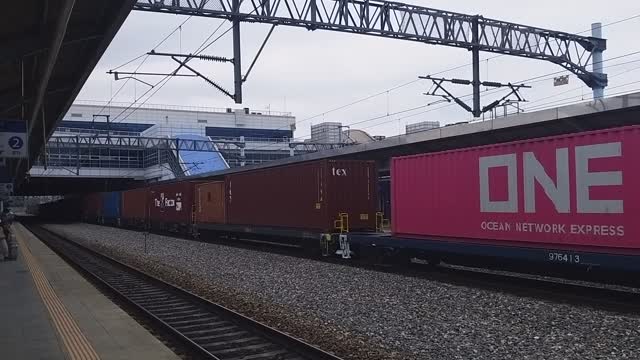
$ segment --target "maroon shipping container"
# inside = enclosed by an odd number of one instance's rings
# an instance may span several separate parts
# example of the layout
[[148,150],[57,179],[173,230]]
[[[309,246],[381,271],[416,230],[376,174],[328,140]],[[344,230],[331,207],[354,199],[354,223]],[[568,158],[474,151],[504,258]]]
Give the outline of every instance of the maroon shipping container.
[[149,218],[152,225],[156,224],[162,227],[166,225],[189,225],[193,223],[194,209],[194,186],[200,182],[188,181],[181,181],[170,183],[153,185],[148,188],[148,196]]
[[637,218],[640,213],[640,167],[637,163],[637,156],[640,152],[640,126],[611,129],[452,151],[392,159],[392,185],[393,231],[397,236],[412,237],[442,237],[534,246],[552,245],[584,249],[640,249],[640,223]]
[[124,222],[128,224],[139,223],[145,223],[148,217],[148,213],[147,202],[148,204],[147,196],[148,190],[145,188],[140,188],[129,190],[122,192],[121,203],[121,216]]
[[101,193],[91,193],[84,196],[83,202],[83,206],[82,215],[84,221],[88,221],[93,222],[98,221],[102,215],[103,203],[103,198]]
[[196,222],[199,224],[222,224],[226,223],[226,209],[225,211],[226,200],[225,181],[216,181],[214,182],[210,182],[198,184],[195,187],[195,206]]
[[356,161],[322,160],[317,161],[256,170],[227,175],[227,224],[247,225],[296,229],[324,232],[335,232],[334,221],[339,219],[339,213],[347,213],[350,231],[376,231],[377,195],[377,169],[374,161]]

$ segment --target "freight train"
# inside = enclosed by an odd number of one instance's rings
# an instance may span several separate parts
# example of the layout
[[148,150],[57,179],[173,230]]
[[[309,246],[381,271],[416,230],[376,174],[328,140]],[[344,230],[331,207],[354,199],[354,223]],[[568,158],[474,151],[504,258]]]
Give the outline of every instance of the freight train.
[[152,184],[146,187],[116,192],[93,193],[82,196],[81,220],[88,222],[151,230],[175,232],[196,237],[211,232],[232,236],[273,236],[293,241],[319,237],[337,232],[346,233],[350,231],[374,232],[380,230],[383,223],[383,217],[378,211],[378,189],[377,168],[375,161],[321,160],[316,161],[236,173],[208,180],[187,180]]
[[325,160],[242,171],[206,180],[193,180],[156,184],[128,191],[91,194],[82,199],[82,216],[85,221],[114,224],[128,227],[174,231],[206,238],[209,232],[235,237],[291,239],[320,250],[325,254],[338,253],[344,256],[386,253],[404,259],[417,257],[436,263],[441,260],[482,259],[494,262],[533,262],[630,271],[640,271],[640,223],[635,219],[640,213],[640,168],[632,161],[640,152],[640,125],[617,128],[447,151],[392,158],[390,185],[381,197],[390,199],[391,215],[391,231],[383,231],[385,218],[378,200],[380,189],[375,161]]

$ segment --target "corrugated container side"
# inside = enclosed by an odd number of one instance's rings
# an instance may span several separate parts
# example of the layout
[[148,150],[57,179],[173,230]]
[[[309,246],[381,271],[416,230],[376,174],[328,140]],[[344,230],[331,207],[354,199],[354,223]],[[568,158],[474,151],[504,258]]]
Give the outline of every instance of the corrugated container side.
[[338,162],[324,160],[231,174],[226,177],[228,198],[227,209],[227,222],[231,224],[300,229],[329,232],[334,230],[334,222],[340,212],[348,212],[352,230],[363,226],[362,230],[374,230],[377,205],[375,185],[377,177],[374,163],[366,161],[342,161]]
[[376,230],[376,213],[378,209],[378,175],[376,163],[372,161],[328,160],[326,173],[328,186],[326,192],[329,221],[332,222],[332,217],[337,219],[340,212],[348,214],[349,229],[353,231]]
[[152,222],[168,223],[173,224],[191,224],[194,213],[194,187],[197,182],[187,181],[155,185],[148,187],[149,195],[148,202],[150,218]]
[[102,216],[107,219],[116,219],[120,218],[121,212],[121,192],[117,191],[113,192],[108,192],[102,193],[102,202],[103,206],[102,211]]
[[146,221],[148,214],[147,204],[148,192],[147,188],[139,188],[137,189],[127,190],[122,192],[121,199],[122,218],[129,221]]
[[297,229],[324,230],[327,226],[327,209],[324,205],[325,179],[326,166],[324,162],[312,162],[231,174],[226,177],[228,194],[227,219],[229,224],[282,227]]
[[225,181],[218,181],[214,182],[209,182],[195,185],[195,197],[196,203],[195,207],[197,223],[205,223],[222,224],[226,223],[226,200]]
[[101,193],[91,193],[84,196],[83,203],[83,208],[82,215],[84,220],[91,221],[96,221],[102,214],[102,207],[103,209],[102,201],[102,197]]
[[401,236],[422,237],[433,236],[513,241],[528,243],[615,248],[640,248],[640,223],[636,218],[640,211],[640,169],[635,158],[640,152],[640,126],[627,127],[446,152],[398,158],[392,160],[392,221],[394,234]]

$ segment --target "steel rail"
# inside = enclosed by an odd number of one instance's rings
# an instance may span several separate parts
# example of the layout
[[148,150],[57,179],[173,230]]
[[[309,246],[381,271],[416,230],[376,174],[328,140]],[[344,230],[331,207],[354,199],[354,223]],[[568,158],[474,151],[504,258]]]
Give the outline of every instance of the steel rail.
[[26,224],[29,230],[62,257],[147,318],[163,332],[168,334],[193,354],[208,359],[231,360],[249,359],[262,360],[340,360],[340,358],[316,347],[222,306],[211,302],[190,292],[156,278],[107,256],[64,238],[41,227],[31,224]]

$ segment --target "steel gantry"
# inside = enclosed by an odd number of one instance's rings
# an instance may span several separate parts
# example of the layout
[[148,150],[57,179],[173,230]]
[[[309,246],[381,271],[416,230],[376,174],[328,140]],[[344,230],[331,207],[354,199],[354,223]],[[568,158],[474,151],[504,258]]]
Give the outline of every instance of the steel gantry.
[[[35,164],[44,168],[62,168],[78,176],[81,168],[100,167],[130,168],[142,164],[160,165],[167,162],[176,177],[184,176],[184,169],[187,164],[180,159],[184,151],[191,152],[215,152],[223,154],[227,160],[234,159],[243,165],[247,157],[245,154],[264,151],[264,145],[248,145],[243,136],[236,139],[220,139],[198,140],[160,137],[118,136],[102,135],[54,135],[48,141],[44,151],[38,159]],[[344,147],[354,144],[299,142],[288,142],[289,156],[294,156],[301,153],[307,153]]]
[[242,80],[240,65],[240,37],[239,22],[253,22],[302,27],[312,30],[328,30],[393,38],[468,49],[472,52],[474,99],[474,116],[480,109],[479,97],[480,87],[479,53],[482,51],[549,61],[561,66],[577,76],[591,88],[600,89],[607,86],[607,75],[588,70],[594,56],[606,50],[606,39],[589,37],[486,18],[478,15],[470,15],[387,1],[367,0],[173,0],[137,0],[134,10],[179,14],[227,19],[233,22],[235,79],[235,102],[242,102],[241,90]]

